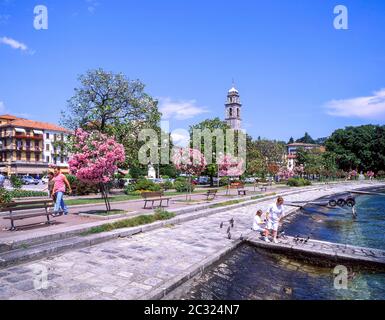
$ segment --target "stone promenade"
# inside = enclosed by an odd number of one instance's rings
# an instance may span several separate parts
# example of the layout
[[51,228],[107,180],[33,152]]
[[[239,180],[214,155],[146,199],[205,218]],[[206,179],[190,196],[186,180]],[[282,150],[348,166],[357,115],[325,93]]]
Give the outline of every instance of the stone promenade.
[[[272,200],[259,202],[259,204],[222,212],[176,225],[172,225],[128,238],[121,238],[90,247],[85,249],[77,250],[25,264],[0,270],[0,299],[136,299],[159,298],[163,290],[168,289],[206,265],[219,254],[232,249],[239,244],[239,236],[249,234],[254,214],[257,208],[266,209]],[[316,199],[320,197],[357,188],[367,187],[371,185],[357,185],[321,186],[316,190],[310,190],[285,197],[285,201],[307,201]],[[48,287],[36,290],[40,276],[33,273],[44,269],[48,271]],[[228,227],[228,222],[233,217],[235,221],[235,227],[231,231],[233,239],[228,239],[226,231]],[[224,228],[219,228],[220,222],[225,222]]]

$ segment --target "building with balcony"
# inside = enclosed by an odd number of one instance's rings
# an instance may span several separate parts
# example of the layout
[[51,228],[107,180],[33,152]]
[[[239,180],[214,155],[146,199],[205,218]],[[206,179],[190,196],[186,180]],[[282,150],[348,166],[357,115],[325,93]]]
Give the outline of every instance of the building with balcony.
[[[52,145],[56,145],[46,136],[53,134],[59,135],[60,139],[69,135],[71,131],[53,124],[20,118],[10,115],[0,115],[0,173],[7,175],[41,175],[48,170],[49,164],[55,164],[64,168],[68,168],[67,162],[68,156],[64,155],[64,151],[55,149]],[[49,158],[46,151],[47,145],[49,145]],[[56,162],[59,156],[60,163]]]
[[293,143],[287,145],[287,166],[289,170],[293,170],[295,166],[295,163],[297,152],[300,149],[307,151],[313,150],[322,153],[326,151],[325,147],[316,144],[300,143]]

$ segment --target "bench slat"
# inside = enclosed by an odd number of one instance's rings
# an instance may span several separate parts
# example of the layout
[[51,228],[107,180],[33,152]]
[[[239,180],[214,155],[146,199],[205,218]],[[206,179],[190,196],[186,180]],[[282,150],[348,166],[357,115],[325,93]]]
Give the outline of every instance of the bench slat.
[[[37,209],[45,209],[45,207],[39,206],[35,205],[37,206],[33,206],[17,207],[13,207],[0,209],[0,212],[20,211],[34,210]],[[53,207],[53,203],[51,206],[47,205],[47,208],[52,207]]]
[[49,213],[38,213],[34,214],[30,214],[16,215],[11,215],[3,217],[3,219],[8,220],[21,220],[35,217],[46,216],[51,214]]

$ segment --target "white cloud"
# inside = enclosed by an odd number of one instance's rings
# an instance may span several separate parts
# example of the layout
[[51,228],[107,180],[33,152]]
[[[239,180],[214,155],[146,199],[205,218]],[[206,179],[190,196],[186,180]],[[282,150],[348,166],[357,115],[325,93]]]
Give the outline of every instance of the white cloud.
[[180,147],[186,147],[189,145],[190,141],[190,137],[188,131],[183,129],[176,129],[178,130],[174,130],[171,134],[172,141],[175,146]]
[[24,44],[18,41],[11,38],[6,37],[2,37],[1,39],[0,37],[0,44],[4,44],[9,46],[14,49],[23,51],[27,51],[28,49],[28,47]]
[[87,9],[89,13],[94,14],[96,10],[97,6],[99,6],[99,2],[96,0],[86,0],[86,1],[88,5]]
[[325,107],[329,115],[343,117],[352,117],[368,119],[377,119],[380,117],[385,117],[385,89],[381,89],[380,91],[374,92],[372,96],[352,98],[351,99],[333,100],[327,103],[326,103]]
[[3,101],[0,101],[0,113],[4,113],[6,110],[5,105]]
[[210,112],[206,108],[196,105],[196,100],[182,101],[174,101],[170,98],[159,98],[160,103],[159,108],[163,115],[163,119],[169,119],[173,118],[177,120],[184,120],[194,118],[195,116]]

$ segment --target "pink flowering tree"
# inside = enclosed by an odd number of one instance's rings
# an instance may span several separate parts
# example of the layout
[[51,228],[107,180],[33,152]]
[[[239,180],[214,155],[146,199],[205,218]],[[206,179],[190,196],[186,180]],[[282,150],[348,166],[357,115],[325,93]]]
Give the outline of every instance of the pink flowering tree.
[[111,207],[108,198],[105,185],[112,180],[114,174],[118,168],[118,164],[125,161],[125,153],[123,145],[119,144],[112,138],[98,132],[88,132],[78,128],[75,133],[72,143],[72,156],[69,162],[69,166],[70,172],[74,175],[81,181],[91,184],[98,184],[105,202],[107,211],[111,211]]
[[[174,150],[172,161],[176,168],[178,170],[189,176],[189,185],[190,201],[191,199],[191,186],[192,182],[191,179],[192,175],[200,175],[205,169],[207,165],[206,160],[204,156],[199,150],[188,148],[182,148]],[[186,201],[187,199],[187,193],[186,195]]]
[[227,154],[219,157],[217,161],[218,165],[219,172],[219,176],[224,177],[238,177],[242,176],[245,171],[245,163],[243,159],[235,157],[229,154]]
[[[220,177],[239,177],[243,175],[245,171],[245,161],[241,158],[235,157],[230,154],[224,154],[226,155],[222,155],[217,159],[219,174]],[[229,186],[228,184],[227,193],[228,194],[230,190]],[[230,179],[229,182],[230,184]]]
[[368,180],[373,180],[373,179],[375,175],[376,174],[372,171],[368,171],[366,174],[366,176],[370,179]]
[[356,179],[358,175],[358,172],[355,170],[351,170],[349,173],[349,178],[347,179],[353,179],[351,178]]
[[279,178],[283,180],[287,180],[295,176],[295,174],[293,170],[290,170],[286,167],[281,167],[278,173]]

